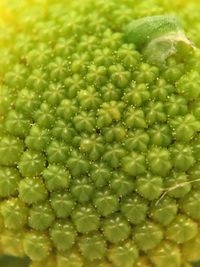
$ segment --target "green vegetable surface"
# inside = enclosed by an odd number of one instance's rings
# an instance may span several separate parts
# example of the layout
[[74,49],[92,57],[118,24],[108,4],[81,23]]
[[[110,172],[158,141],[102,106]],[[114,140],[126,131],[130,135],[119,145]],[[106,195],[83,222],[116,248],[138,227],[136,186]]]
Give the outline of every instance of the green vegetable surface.
[[[29,267],[192,267],[191,263],[200,260],[200,134],[200,33],[200,4],[194,1],[136,0],[59,0],[1,0],[0,5],[0,253],[21,258],[26,257],[25,264],[31,261]],[[12,267],[23,266],[23,262],[19,259]],[[0,267],[10,266],[3,262]]]

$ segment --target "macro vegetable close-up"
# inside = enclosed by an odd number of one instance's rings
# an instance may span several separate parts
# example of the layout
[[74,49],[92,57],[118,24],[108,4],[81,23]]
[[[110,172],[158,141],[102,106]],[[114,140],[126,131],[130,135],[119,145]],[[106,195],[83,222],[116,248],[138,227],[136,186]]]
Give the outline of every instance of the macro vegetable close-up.
[[192,0],[83,0],[0,0],[0,267],[188,267],[197,266],[200,259],[200,2]]

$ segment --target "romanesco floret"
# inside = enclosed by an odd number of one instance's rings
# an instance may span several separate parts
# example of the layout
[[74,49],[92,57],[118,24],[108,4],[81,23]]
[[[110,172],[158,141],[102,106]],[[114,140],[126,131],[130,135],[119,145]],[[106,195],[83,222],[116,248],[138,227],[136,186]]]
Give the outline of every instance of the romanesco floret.
[[[200,52],[198,48],[200,44],[200,5],[194,1],[124,0],[86,0],[80,1],[60,0],[48,0],[16,1],[2,0],[0,4],[0,52],[1,56],[0,69],[0,252],[20,257],[27,256],[32,260],[30,267],[190,267],[190,262],[200,260],[200,162]],[[175,17],[179,17],[185,31],[184,39],[175,38],[181,28]],[[163,32],[163,24],[169,35],[164,41],[159,38]],[[143,36],[150,30],[150,36]],[[169,36],[173,36],[173,43]]]

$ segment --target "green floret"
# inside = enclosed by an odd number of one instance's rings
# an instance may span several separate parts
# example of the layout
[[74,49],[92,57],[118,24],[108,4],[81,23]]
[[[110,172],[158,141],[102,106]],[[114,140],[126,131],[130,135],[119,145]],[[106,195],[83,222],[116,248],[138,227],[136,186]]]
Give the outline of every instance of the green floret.
[[200,4],[176,0],[169,5],[167,1],[149,0],[95,0],[71,1],[67,0],[13,1],[2,0],[0,4],[0,51],[1,55],[0,70],[0,253],[29,258],[31,267],[191,267],[191,262],[200,260],[200,231],[199,227],[200,213],[200,83],[199,20]]

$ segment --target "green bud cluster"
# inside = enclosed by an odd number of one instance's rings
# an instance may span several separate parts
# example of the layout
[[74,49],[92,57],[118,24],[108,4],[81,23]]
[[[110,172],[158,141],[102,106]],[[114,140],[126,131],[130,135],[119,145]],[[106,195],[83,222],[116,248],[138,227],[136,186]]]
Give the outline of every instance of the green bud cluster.
[[[77,1],[63,0],[59,1],[53,0],[11,1],[3,0],[0,4],[0,52],[1,56],[0,69],[0,252],[21,257],[28,256],[32,262],[30,267],[190,267],[190,262],[200,259],[200,134],[200,51],[196,48],[177,42],[176,52],[165,58],[165,63],[157,65],[146,60],[143,53],[134,41],[128,43],[124,29],[134,20],[144,17],[141,27],[145,27],[145,16],[156,15],[158,20],[163,15],[177,9],[187,35],[199,46],[200,42],[199,36],[200,22],[196,14],[200,8],[199,4],[176,0],[169,5],[168,1],[118,0],[89,0]],[[152,38],[157,27],[155,20],[151,34]],[[135,36],[141,40],[149,41],[143,36]],[[150,28],[142,29],[143,34]],[[194,27],[190,29],[192,22]]]

